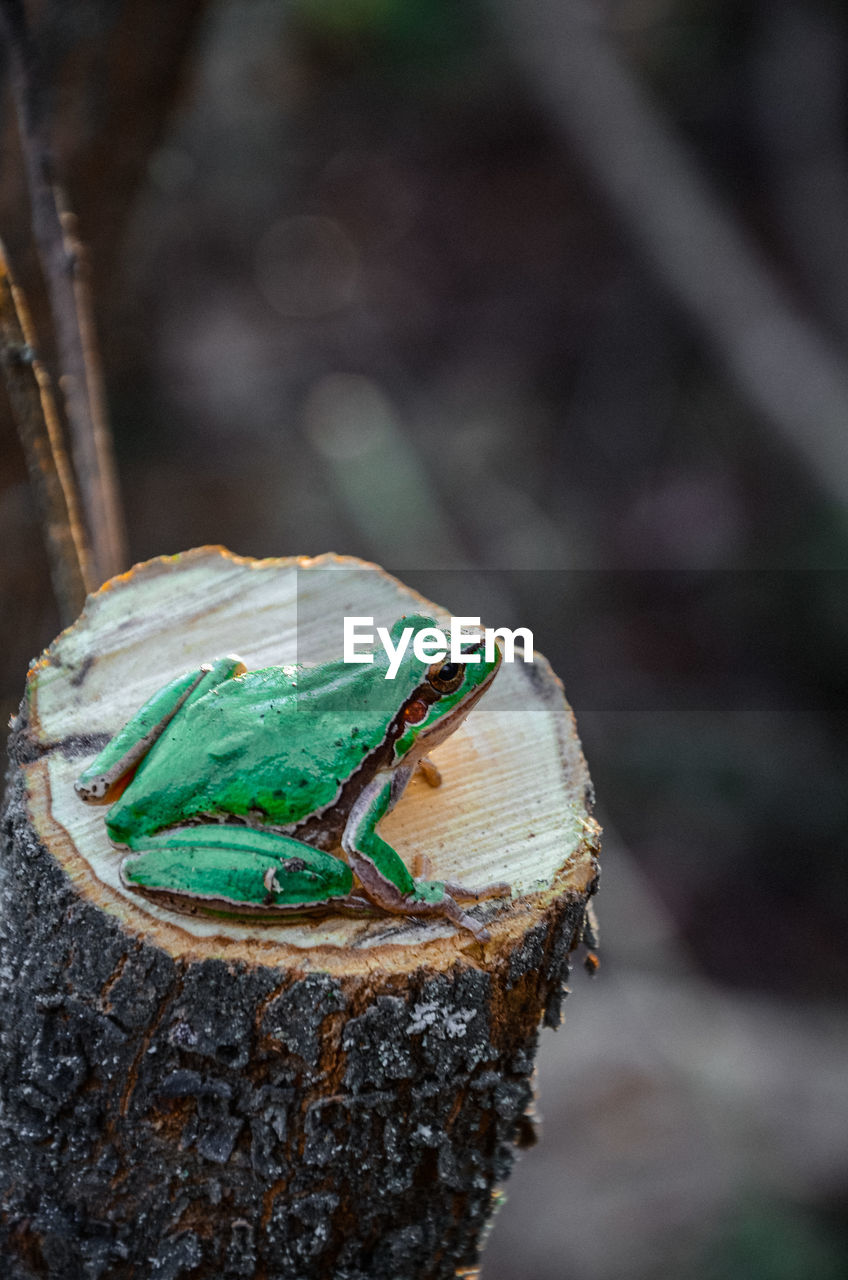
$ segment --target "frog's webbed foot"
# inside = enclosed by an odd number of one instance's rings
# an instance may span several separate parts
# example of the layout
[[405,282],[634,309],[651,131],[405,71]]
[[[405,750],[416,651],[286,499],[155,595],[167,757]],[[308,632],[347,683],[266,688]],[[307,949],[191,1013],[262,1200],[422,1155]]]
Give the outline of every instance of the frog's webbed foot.
[[[431,885],[435,891],[435,910],[485,940],[490,935],[473,918],[461,909],[460,904],[477,902],[499,898],[510,898],[512,890],[510,885],[504,882],[491,883],[476,888],[450,881],[435,881],[430,878],[430,860],[424,853],[417,856],[415,888],[425,901]],[[417,904],[421,898],[410,907],[410,914],[423,914]],[[438,892],[443,889],[443,897],[439,899]]]
[[456,898],[448,891],[446,883],[434,881],[418,881],[413,892],[404,899],[405,913],[414,917],[427,916],[441,916],[470,932],[480,941],[489,941],[490,933],[483,924],[463,910]]
[[408,913],[414,915],[442,915],[471,932],[482,941],[488,940],[490,935],[483,925],[462,909],[460,903],[476,902],[496,898],[510,897],[512,887],[505,883],[493,883],[475,888],[448,881],[416,880],[412,894],[408,895]]
[[337,857],[281,834],[226,824],[219,826],[190,826],[132,840],[132,852],[121,865],[121,878],[126,887],[180,910],[191,912],[209,910],[236,916],[243,914],[273,919],[281,914],[329,907],[349,894],[354,882],[350,868]]

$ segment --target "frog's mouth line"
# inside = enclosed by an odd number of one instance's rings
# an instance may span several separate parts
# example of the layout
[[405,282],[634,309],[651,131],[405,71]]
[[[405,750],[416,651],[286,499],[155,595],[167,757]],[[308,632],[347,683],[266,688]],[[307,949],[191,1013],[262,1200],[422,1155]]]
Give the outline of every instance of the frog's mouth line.
[[[448,713],[429,726],[424,726],[419,733],[416,742],[407,757],[408,763],[413,763],[447,738],[457,729],[489,687],[500,669],[500,662],[487,677]],[[483,648],[483,641],[463,651],[463,655],[477,652]]]

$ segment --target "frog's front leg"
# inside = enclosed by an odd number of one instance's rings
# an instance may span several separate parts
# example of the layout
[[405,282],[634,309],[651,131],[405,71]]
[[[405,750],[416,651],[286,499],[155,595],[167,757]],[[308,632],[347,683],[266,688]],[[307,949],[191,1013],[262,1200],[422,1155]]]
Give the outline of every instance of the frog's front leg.
[[340,859],[290,837],[245,826],[204,824],[170,829],[153,835],[136,837],[128,842],[132,852],[121,865],[121,879],[128,888],[182,910],[207,907],[232,915],[261,913],[272,917],[280,913],[309,910],[347,898],[354,884],[351,869]]
[[511,892],[506,884],[488,886],[478,891],[439,881],[415,880],[395,850],[375,832],[376,825],[392,806],[405,780],[397,781],[389,772],[377,775],[359,796],[350,813],[341,842],[349,863],[367,895],[375,904],[388,912],[415,916],[434,915],[446,917],[485,941],[490,936],[483,926],[462,910],[456,899],[462,896],[476,901],[481,897],[502,896]]
[[425,756],[419,759],[416,766],[418,771],[430,787],[437,788],[442,784],[442,778],[441,771],[430,758]]
[[90,803],[109,803],[116,799],[138,765],[180,710],[222,682],[244,673],[247,669],[239,657],[228,655],[175,679],[156,692],[112,739],[85,770],[73,786],[80,798]]

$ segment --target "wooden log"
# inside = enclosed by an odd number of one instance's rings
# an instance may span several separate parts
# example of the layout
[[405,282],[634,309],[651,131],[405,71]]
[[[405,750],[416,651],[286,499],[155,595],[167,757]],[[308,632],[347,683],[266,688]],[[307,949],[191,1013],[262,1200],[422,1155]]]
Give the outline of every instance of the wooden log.
[[475,885],[507,879],[513,896],[473,908],[491,933],[484,942],[443,919],[339,915],[269,924],[184,915],[127,891],[117,875],[121,856],[108,842],[101,809],[82,805],[72,786],[85,763],[165,680],[232,650],[253,667],[292,662],[306,651],[315,662],[340,656],[342,614],[373,615],[382,625],[422,607],[444,622],[448,615],[373,566],[336,557],[256,562],[204,548],[144,564],[105,585],[33,667],[13,734],[0,889],[0,1064],[3,1116],[0,1132],[0,1250],[12,1277],[237,1277],[362,1280],[439,1280],[472,1268],[515,1150],[531,1136],[532,1072],[539,1025],[558,1025],[570,953],[580,940],[598,873],[598,829],[591,816],[591,786],[570,711],[545,659],[507,665],[462,727],[434,753],[445,780],[437,790],[416,779],[380,829],[410,865],[426,854],[430,875]]

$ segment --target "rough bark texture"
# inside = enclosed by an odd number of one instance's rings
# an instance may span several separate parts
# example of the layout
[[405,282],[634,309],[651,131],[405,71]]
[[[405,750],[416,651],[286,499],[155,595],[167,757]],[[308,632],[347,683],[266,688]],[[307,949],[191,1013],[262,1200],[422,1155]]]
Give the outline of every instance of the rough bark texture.
[[595,827],[587,827],[581,886],[548,895],[531,909],[507,912],[510,936],[483,947],[475,941],[377,948],[366,964],[361,950],[323,962],[319,953],[268,949],[266,964],[238,958],[222,936],[204,947],[159,945],[97,902],[33,829],[32,771],[45,751],[87,759],[94,745],[79,734],[48,746],[39,742],[23,709],[13,736],[0,891],[2,1128],[0,1132],[0,1251],[12,1280],[37,1277],[231,1277],[435,1280],[472,1266],[516,1147],[531,1139],[531,1078],[539,1024],[558,1025],[570,950],[580,941],[588,895],[595,890]]

